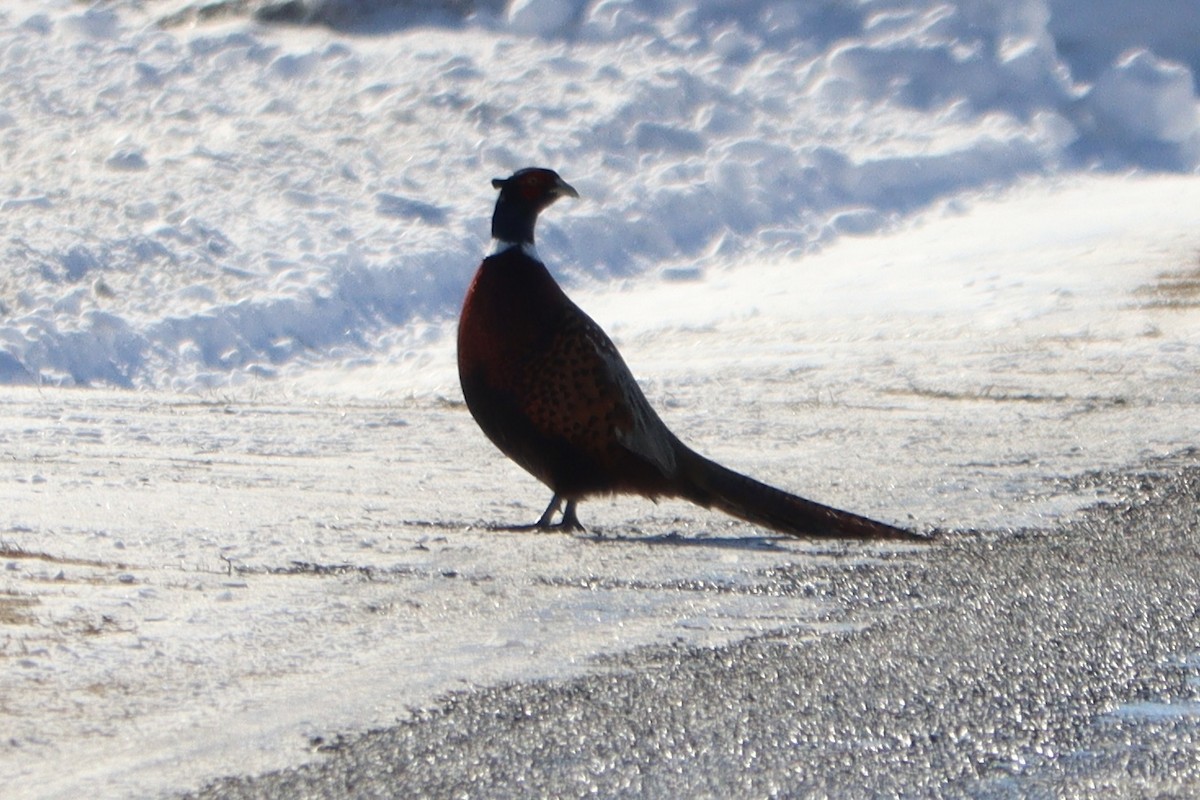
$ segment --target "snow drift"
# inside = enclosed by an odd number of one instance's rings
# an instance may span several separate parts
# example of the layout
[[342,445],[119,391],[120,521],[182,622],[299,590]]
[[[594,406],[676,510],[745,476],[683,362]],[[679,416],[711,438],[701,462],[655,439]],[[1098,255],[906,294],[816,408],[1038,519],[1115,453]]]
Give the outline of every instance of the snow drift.
[[[544,225],[542,251],[568,281],[670,277],[703,280],[713,269],[735,267],[747,282],[766,259],[798,259],[838,237],[876,232],[1028,176],[1095,170],[1195,171],[1200,159],[1195,72],[1200,64],[1200,10],[1182,0],[1138,4],[988,1],[819,3],[523,0],[501,3],[311,0],[306,4],[259,4],[251,17],[128,1],[87,7],[61,0],[11,5],[0,14],[0,141],[8,187],[0,203],[7,264],[0,282],[0,382],[195,389],[299,373],[318,366],[402,357],[423,346],[427,322],[451,319],[486,238],[492,177],[535,162],[558,168],[587,199]],[[289,16],[315,24],[283,27],[260,21]]]

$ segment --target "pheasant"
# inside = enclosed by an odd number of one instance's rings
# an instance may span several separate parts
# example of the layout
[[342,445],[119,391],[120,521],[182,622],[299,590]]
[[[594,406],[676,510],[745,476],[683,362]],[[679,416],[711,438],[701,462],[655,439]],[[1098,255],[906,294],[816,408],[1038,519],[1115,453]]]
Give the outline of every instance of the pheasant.
[[[754,480],[703,457],[681,442],[654,411],[610,338],[557,284],[534,249],[534,227],[539,214],[561,197],[580,197],[553,169],[527,168],[491,183],[500,192],[491,222],[495,248],[481,263],[466,294],[458,327],[458,368],[465,404],[484,433],[500,450],[553,491],[551,502],[532,528],[581,529],[576,505],[587,497],[616,493],[641,495],[651,498],[678,497],[790,535],[877,539],[924,539],[913,532],[813,502]],[[561,522],[553,522],[561,507]]]

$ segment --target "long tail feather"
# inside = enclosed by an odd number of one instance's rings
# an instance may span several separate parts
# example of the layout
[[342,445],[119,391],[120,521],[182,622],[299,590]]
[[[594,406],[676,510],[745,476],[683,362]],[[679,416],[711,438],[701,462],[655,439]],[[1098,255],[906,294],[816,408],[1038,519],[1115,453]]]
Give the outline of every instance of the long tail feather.
[[760,482],[724,467],[679,444],[677,457],[683,482],[682,493],[685,498],[702,506],[716,508],[738,518],[791,535],[840,538],[926,540],[930,537],[811,501]]

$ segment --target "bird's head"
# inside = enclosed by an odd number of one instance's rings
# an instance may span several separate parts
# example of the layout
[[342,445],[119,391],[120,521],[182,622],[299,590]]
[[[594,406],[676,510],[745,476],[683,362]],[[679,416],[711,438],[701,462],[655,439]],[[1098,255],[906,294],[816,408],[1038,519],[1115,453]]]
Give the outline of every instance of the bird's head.
[[538,214],[561,197],[579,198],[578,192],[568,184],[553,170],[536,167],[528,167],[518,171],[508,178],[492,180],[492,186],[500,191],[492,221],[492,235],[495,240],[516,244],[533,244],[533,230]]

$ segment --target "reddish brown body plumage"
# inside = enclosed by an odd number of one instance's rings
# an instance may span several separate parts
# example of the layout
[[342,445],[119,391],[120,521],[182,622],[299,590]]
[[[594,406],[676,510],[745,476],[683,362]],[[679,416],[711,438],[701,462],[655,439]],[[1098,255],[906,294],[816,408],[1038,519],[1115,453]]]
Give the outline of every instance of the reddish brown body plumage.
[[466,295],[459,324],[457,361],[466,405],[484,432],[505,454],[552,489],[555,497],[536,526],[547,528],[561,501],[567,501],[561,525],[578,528],[575,503],[588,496],[615,493],[681,497],[790,534],[868,538],[921,538],[908,531],[809,501],[736,473],[698,455],[677,439],[652,409],[611,340],[598,325],[567,297],[532,250],[533,226],[538,213],[559,197],[578,195],[551,170],[527,169],[495,184],[501,191],[493,221],[493,236],[501,243],[496,252],[484,259]]
[[627,397],[613,371],[621,358],[604,332],[561,291],[543,265],[515,247],[485,259],[468,291],[460,321],[458,341],[460,378],[467,404],[483,430],[502,451],[562,497],[571,501],[588,495],[625,491],[654,497],[668,493],[667,481],[660,471],[620,443],[614,432],[634,430],[636,406],[653,415],[644,397]]

